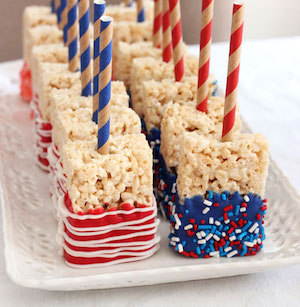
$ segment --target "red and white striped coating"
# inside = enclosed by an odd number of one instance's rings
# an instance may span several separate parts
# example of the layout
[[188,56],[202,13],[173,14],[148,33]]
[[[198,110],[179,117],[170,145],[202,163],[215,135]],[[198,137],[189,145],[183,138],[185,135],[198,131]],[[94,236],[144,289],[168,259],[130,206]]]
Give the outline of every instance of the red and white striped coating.
[[163,30],[163,48],[162,52],[163,60],[164,62],[168,62],[171,60],[172,56],[172,40],[170,22],[169,2],[169,0],[162,0],[163,4],[163,14],[162,18]]
[[169,0],[170,17],[172,33],[173,56],[174,65],[175,79],[177,81],[181,81],[184,75],[184,58],[182,34],[181,18],[180,5],[180,0]]
[[198,75],[197,103],[197,110],[207,113],[207,103],[209,91],[209,74],[210,54],[212,31],[212,26],[213,12],[214,0],[202,0],[202,14],[201,23],[200,46],[199,68]]
[[154,13],[153,32],[153,36],[152,38],[153,42],[153,46],[157,48],[161,48],[162,42],[162,0],[154,0]]
[[239,77],[240,60],[242,39],[243,32],[244,18],[244,4],[240,4],[234,3],[233,9],[233,13],[231,31],[230,47],[229,56],[227,78],[226,94],[225,98],[224,113],[223,126],[222,137],[222,141],[232,141],[233,135],[233,129],[235,121],[236,106],[237,100],[237,89]]

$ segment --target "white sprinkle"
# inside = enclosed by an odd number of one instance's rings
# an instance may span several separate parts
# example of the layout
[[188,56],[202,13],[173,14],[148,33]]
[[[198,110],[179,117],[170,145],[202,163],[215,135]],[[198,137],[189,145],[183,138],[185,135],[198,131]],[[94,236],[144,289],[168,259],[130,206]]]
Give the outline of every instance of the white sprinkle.
[[253,245],[256,245],[257,241],[255,238],[253,241]]
[[203,203],[207,206],[211,206],[212,204],[212,202],[208,200],[204,200]]
[[224,251],[227,252],[231,251],[233,249],[231,248],[233,247],[229,246],[225,248]]
[[172,204],[172,215],[174,215],[175,214],[176,206]]
[[228,219],[223,222],[226,224],[227,224],[231,221]]
[[222,232],[222,236],[225,237],[226,235],[226,233],[224,232]]
[[182,253],[183,252],[183,248],[182,244],[178,244],[178,249],[179,253]]
[[173,204],[170,200],[168,203],[169,206],[172,206]]
[[160,144],[161,143],[159,139],[156,139],[155,143],[158,144]]
[[250,200],[247,194],[246,196],[245,194],[244,198],[245,202],[249,202]]
[[216,220],[215,223],[216,226],[220,226],[221,225],[220,221]]
[[184,227],[184,230],[188,230],[193,228],[193,225],[191,224],[187,225]]
[[168,202],[169,198],[169,196],[167,194],[164,200],[166,201],[164,202]]
[[151,141],[150,144],[152,151],[154,149],[155,143],[156,142]]
[[177,214],[177,213],[173,215],[175,219],[176,223],[175,228],[176,229],[178,230],[181,225],[181,222]]
[[214,219],[215,218],[211,217],[209,219],[209,224],[213,224],[214,223]]
[[176,242],[180,242],[180,238],[178,237],[173,236],[171,239],[171,240]]
[[176,246],[176,243],[173,241],[171,241],[170,244],[174,246]]
[[253,232],[256,234],[260,233],[259,232],[259,228],[258,228]]
[[176,193],[176,183],[173,183],[171,191],[171,193],[174,193],[172,194]]
[[234,235],[230,237],[229,238],[230,241],[234,241],[236,238],[236,236]]
[[243,242],[244,244],[245,245],[249,247],[253,247],[253,243],[252,242],[245,241]]
[[245,212],[246,210],[246,208],[245,207],[241,207],[240,210],[240,212]]
[[202,213],[205,214],[207,214],[210,210],[210,208],[206,207],[207,208],[203,209]]
[[197,232],[196,235],[198,239],[202,239],[203,236],[202,236],[200,232]]
[[256,222],[255,222],[248,231],[251,233],[260,225]]
[[240,229],[236,229],[235,232],[237,234],[242,232],[242,230]]
[[205,244],[206,242],[206,240],[204,239],[200,239],[202,240],[198,240],[198,244]]
[[212,232],[211,234],[210,232],[205,238],[206,241],[210,240],[213,236]]
[[153,159],[153,163],[158,163],[160,161],[157,159]]
[[212,251],[214,252],[210,252],[209,255],[213,257],[219,257],[220,255],[219,256],[219,251]]
[[227,255],[228,258],[230,258],[237,254],[238,252],[239,251],[235,250],[233,251],[228,254]]
[[175,231],[171,226],[171,233],[173,233],[173,235]]
[[220,239],[220,237],[215,234],[214,233],[213,238],[217,241],[221,240]]
[[261,244],[261,239],[259,237],[257,240],[258,245],[259,244]]
[[207,236],[206,235],[205,231],[200,231],[201,236],[203,237]]

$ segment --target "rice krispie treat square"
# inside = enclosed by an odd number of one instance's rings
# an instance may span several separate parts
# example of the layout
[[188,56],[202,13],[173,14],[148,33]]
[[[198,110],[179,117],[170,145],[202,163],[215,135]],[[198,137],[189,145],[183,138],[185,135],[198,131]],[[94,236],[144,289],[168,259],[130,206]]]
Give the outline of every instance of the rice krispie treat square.
[[28,34],[28,39],[27,41],[28,43],[26,47],[26,51],[25,53],[26,55],[24,59],[29,68],[31,68],[32,64],[32,50],[33,46],[41,45],[58,44],[62,44],[63,42],[63,32],[55,25],[42,25],[37,27],[29,29]]
[[51,26],[55,26],[57,23],[57,19],[56,15],[51,13],[51,9],[50,7],[42,6],[28,6],[24,9],[23,16],[23,57],[25,61],[27,61],[30,55],[31,51],[30,38],[29,40],[30,30],[33,28],[44,25]]
[[[92,107],[87,107],[85,108],[70,108],[60,112],[58,108],[55,108],[55,112],[53,112],[51,117],[52,129],[52,140],[57,147],[60,153],[65,144],[69,141],[73,142],[76,141],[89,141],[97,138],[98,126],[91,120],[92,116]],[[114,136],[130,134],[137,134],[141,133],[141,123],[139,118],[133,110],[125,106],[111,105],[110,128],[110,135]]]
[[190,198],[197,195],[203,195],[208,191],[212,190],[216,193],[221,193],[225,191],[232,193],[237,191],[242,194],[254,193],[263,196],[264,194],[269,162],[269,147],[268,142],[265,137],[260,134],[239,134],[233,142],[221,142],[217,139],[199,135],[196,133],[190,133],[184,135],[178,169],[178,180],[177,178],[178,193],[182,202],[186,198]]
[[[224,113],[224,97],[209,97],[207,105],[207,114],[196,110],[196,101],[191,101],[185,104],[174,103],[170,102],[165,109],[161,125],[161,152],[168,168],[176,168],[178,165],[180,155],[182,138],[185,133],[189,133],[191,132],[208,137],[212,137],[220,140],[222,132],[223,119]],[[238,110],[237,109],[235,124],[233,129],[239,134],[242,126]]]
[[[166,63],[161,60],[156,59],[148,57],[138,58],[133,60],[131,70],[130,90],[133,109],[137,112],[140,117],[143,116],[144,112],[143,101],[145,100],[143,88],[143,81],[152,80],[156,81],[160,81],[164,79],[170,79],[174,82],[174,68],[173,61]],[[193,76],[197,76],[198,72],[198,58],[189,54],[184,57],[185,69],[185,77]]]
[[137,134],[135,135],[130,135],[111,137],[109,141],[110,145],[109,153],[105,155],[99,154],[96,149],[97,147],[96,140],[83,142],[79,141],[67,143],[64,147],[62,153],[62,158],[63,170],[66,175],[66,187],[72,202],[74,212],[82,211],[86,212],[90,209],[101,207],[106,210],[112,208],[121,208],[122,204],[128,203],[136,207],[142,206],[152,206],[152,155],[151,150],[143,134]]
[[157,59],[161,59],[162,55],[162,50],[158,48],[154,47],[152,42],[139,42],[130,44],[125,42],[119,42],[118,51],[118,55],[116,58],[114,74],[115,78],[124,82],[127,88],[130,88],[130,79],[131,67],[132,63],[135,58],[147,57],[151,57]]

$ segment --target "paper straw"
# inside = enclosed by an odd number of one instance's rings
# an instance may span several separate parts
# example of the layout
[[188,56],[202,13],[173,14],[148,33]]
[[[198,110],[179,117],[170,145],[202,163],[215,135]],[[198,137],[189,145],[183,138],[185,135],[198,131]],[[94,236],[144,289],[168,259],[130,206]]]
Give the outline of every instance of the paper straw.
[[101,17],[104,13],[106,5],[106,2],[103,0],[95,0],[94,3],[94,41],[93,60],[94,58],[93,65],[93,115],[92,119],[97,125],[98,121],[98,112],[99,80],[99,57],[100,39],[99,41],[100,35],[100,19]]
[[68,23],[68,16],[67,18],[68,11],[67,4],[67,0],[61,0],[62,4],[62,8],[61,17],[62,21],[63,33],[64,45],[67,45],[67,41]]
[[197,101],[197,110],[202,112],[207,113],[207,103],[209,92],[209,76],[210,54],[211,43],[212,31],[212,24],[213,14],[214,0],[203,0],[202,3],[201,33],[200,36],[200,54],[199,63],[198,78]]
[[144,22],[145,20],[145,14],[144,1],[142,0],[137,0],[137,21],[140,22]]
[[91,58],[90,42],[89,31],[89,21],[90,17],[89,10],[89,0],[79,0],[78,4],[79,12],[79,18],[80,40],[80,52],[81,74],[82,96],[91,96],[91,73],[92,75]]
[[172,40],[170,22],[169,2],[169,0],[162,0],[163,2],[163,15],[162,19],[163,27],[163,49],[162,53],[164,62],[168,62],[171,60],[172,56]]
[[173,57],[174,66],[175,78],[176,81],[181,81],[184,75],[184,63],[183,50],[182,31],[181,20],[180,5],[180,1],[178,0],[169,0],[170,16],[170,17],[172,32]]
[[59,0],[55,0],[54,5],[55,3],[55,12],[57,16],[57,21],[58,27],[60,27],[61,19],[61,12],[60,8],[61,6],[61,1]]
[[126,7],[131,7],[133,4],[133,0],[124,0],[124,3]]
[[55,13],[55,5],[54,0],[51,0],[51,4],[50,2],[51,8],[51,12],[54,13]]
[[75,72],[78,68],[79,67],[78,58],[78,19],[77,8],[78,10],[77,0],[68,0],[68,32],[68,39],[69,61],[69,69],[71,72]]
[[110,110],[111,88],[112,66],[112,49],[113,27],[113,18],[106,16],[101,17],[100,48],[100,62],[99,85],[99,96],[98,119],[98,152],[101,154],[107,154],[109,151],[109,144],[110,122]]
[[157,48],[161,48],[162,42],[162,30],[161,32],[162,26],[162,0],[154,0],[154,13],[153,32],[153,38],[152,36],[153,42],[153,46]]
[[224,113],[223,126],[222,137],[222,141],[232,141],[233,137],[233,129],[235,122],[235,118],[237,99],[237,89],[239,77],[240,60],[241,50],[241,46],[243,33],[244,17],[244,5],[242,4],[234,3],[232,20],[231,33],[230,46],[228,66],[227,77],[226,93],[225,98]]
[[67,1],[65,0],[61,0],[60,2],[59,13],[59,17],[58,26],[60,30],[63,30],[64,28],[64,26],[63,13],[67,6]]

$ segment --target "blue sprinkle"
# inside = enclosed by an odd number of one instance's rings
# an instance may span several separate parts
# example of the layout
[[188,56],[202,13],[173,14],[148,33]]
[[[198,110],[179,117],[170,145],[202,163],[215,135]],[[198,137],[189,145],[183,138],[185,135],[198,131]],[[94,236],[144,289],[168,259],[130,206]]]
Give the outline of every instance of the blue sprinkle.
[[254,237],[254,239],[258,239],[259,235],[259,233],[257,233]]
[[208,242],[210,242],[210,244],[214,244],[214,240],[212,239]]
[[188,214],[189,212],[189,210],[185,210],[185,213]]
[[224,218],[222,215],[218,220],[221,222],[225,219]]
[[238,241],[239,240],[240,240],[245,236],[247,235],[247,232],[244,232],[242,233],[237,236]]
[[173,234],[171,232],[168,237],[170,240],[173,236]]
[[186,241],[183,241],[182,244],[183,248],[186,244]]
[[206,247],[206,244],[202,244],[200,247],[201,251],[202,250]]
[[175,223],[176,221],[173,215],[170,215],[170,219],[172,219]]
[[209,247],[205,250],[208,254],[210,252],[210,248]]
[[193,239],[193,241],[195,244],[197,240],[195,239]]
[[215,251],[215,249],[213,245],[214,244],[210,244],[210,249],[211,251]]
[[221,194],[222,200],[226,200],[227,197],[225,193],[223,193]]
[[211,232],[214,233],[215,233],[215,232],[217,228],[216,226],[212,226]]
[[223,251],[223,247],[220,247],[219,249],[221,254],[222,252],[223,254],[224,249]]
[[242,251],[240,255],[240,256],[244,256],[247,252],[247,248],[244,244],[242,247]]
[[196,252],[199,256],[201,253],[201,251],[198,245],[196,248]]
[[237,205],[235,211],[235,215],[239,215],[240,207],[240,205]]
[[227,241],[223,248],[224,248],[224,249],[230,245],[230,243],[231,242]]
[[229,228],[230,227],[226,225],[224,228],[224,231],[227,231]]
[[177,251],[178,251],[178,245],[176,245],[174,250]]
[[230,212],[228,214],[229,217],[233,216],[233,214],[234,213]]
[[200,225],[199,224],[198,229],[203,230],[208,230],[212,229],[212,226],[210,225]]
[[223,228],[223,224],[221,224],[218,229],[219,229],[221,232]]
[[220,231],[216,230],[215,233],[216,235],[221,236],[222,235]]
[[249,235],[248,235],[244,237],[244,240],[249,240],[250,236],[249,238]]
[[213,197],[213,191],[210,190],[209,193],[209,199],[212,199]]
[[227,255],[227,253],[225,252],[223,252],[219,254],[221,255],[219,256],[223,257]]
[[250,240],[248,241],[253,242],[254,238],[253,234],[250,234]]
[[244,231],[253,223],[250,221],[248,221],[244,226],[242,229],[242,231]]

